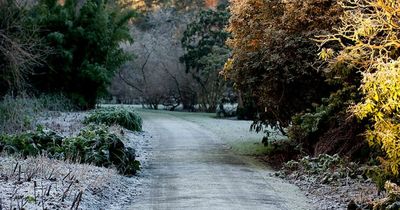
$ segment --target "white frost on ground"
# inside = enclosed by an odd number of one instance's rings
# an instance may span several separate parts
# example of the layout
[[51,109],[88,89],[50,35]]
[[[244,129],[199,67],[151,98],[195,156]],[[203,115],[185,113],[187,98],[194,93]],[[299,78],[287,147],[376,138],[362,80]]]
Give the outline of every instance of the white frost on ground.
[[[15,157],[5,156],[0,156],[0,209],[21,209],[22,205],[25,209],[71,209],[72,206],[77,206],[79,200],[79,209],[119,209],[123,206],[131,202],[139,193],[137,187],[141,185],[142,179],[139,171],[139,176],[128,177],[119,175],[114,169],[110,169],[84,164],[77,164],[41,157],[23,159]],[[76,135],[84,125],[81,122],[87,114],[83,112],[72,112],[68,113],[53,113],[47,114],[39,120],[38,124],[44,125],[47,128],[56,131],[59,135],[66,136]],[[148,151],[151,146],[150,135],[145,132],[133,132],[117,127],[111,129],[119,129],[126,145],[135,149],[137,158],[143,166],[147,166],[150,153]],[[79,193],[82,191],[81,199],[79,199]]]
[[82,122],[87,115],[87,112],[46,112],[48,113],[44,113],[42,117],[38,119],[38,120],[37,124],[42,125],[46,128],[57,132],[57,134],[62,136],[64,137],[76,135],[84,126]]
[[326,210],[334,210],[347,209],[347,206],[351,200],[355,201],[357,203],[367,203],[381,196],[378,196],[378,192],[376,187],[370,180],[358,179],[341,179],[334,183],[330,183],[326,184],[321,183],[321,177],[317,177],[308,175],[302,175],[298,176],[290,176],[286,178],[291,183],[297,185],[302,191],[306,192],[305,194],[310,200],[315,209]]
[[[130,198],[136,195],[131,186],[139,185],[139,180],[135,177],[129,178],[118,175],[115,170],[97,167],[85,164],[74,164],[42,157],[22,159],[11,157],[1,157],[0,160],[1,165],[0,170],[0,192],[1,204],[3,209],[19,209],[23,208],[28,209],[56,209],[70,209],[73,205],[76,207],[79,200],[79,209],[101,209],[108,206],[119,205],[123,202],[129,202]],[[79,191],[83,193],[81,199],[78,198]]]

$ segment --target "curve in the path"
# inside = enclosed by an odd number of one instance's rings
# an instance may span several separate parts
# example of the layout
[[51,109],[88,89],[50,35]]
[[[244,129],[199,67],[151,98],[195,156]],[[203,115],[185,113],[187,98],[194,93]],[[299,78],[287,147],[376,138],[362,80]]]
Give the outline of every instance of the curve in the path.
[[126,209],[229,209],[239,209],[292,210],[311,209],[302,193],[294,186],[286,183],[270,175],[272,171],[253,163],[246,158],[233,154],[217,136],[196,124],[168,114],[152,114],[151,118],[144,116],[144,129],[153,135],[153,154],[150,165],[144,169],[142,176],[146,178],[142,188],[143,194],[136,199],[135,203]]

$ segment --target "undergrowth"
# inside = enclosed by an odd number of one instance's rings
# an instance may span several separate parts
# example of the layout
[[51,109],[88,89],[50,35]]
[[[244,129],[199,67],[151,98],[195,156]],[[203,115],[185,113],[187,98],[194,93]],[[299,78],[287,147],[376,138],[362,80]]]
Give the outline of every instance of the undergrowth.
[[37,100],[29,99],[30,98],[19,97],[15,98],[10,96],[5,96],[0,102],[0,133],[16,133],[31,129],[33,128],[33,123],[35,118],[42,108],[41,104]]
[[47,155],[48,157],[82,163],[88,163],[103,167],[115,167],[119,173],[126,175],[133,175],[139,170],[140,163],[135,158],[135,151],[131,148],[127,148],[118,136],[108,131],[108,127],[101,125],[92,125],[82,130],[76,137],[63,138],[51,131],[47,131],[40,127],[36,131],[32,131],[20,134],[10,135],[0,135],[0,152],[5,152],[11,154],[23,155],[23,157],[43,155]]
[[377,188],[378,192],[385,191],[385,182],[390,181],[395,183],[399,182],[398,178],[385,171],[382,167],[372,162],[362,165],[358,163],[352,162],[347,159],[342,158],[337,154],[334,155],[322,154],[315,157],[306,156],[296,160],[292,160],[285,163],[277,175],[285,177],[286,175],[294,173],[297,174],[305,174],[320,177],[319,181],[324,184],[334,182],[341,178],[346,178],[366,180],[368,179],[374,183]]
[[93,123],[98,124],[112,125],[116,124],[133,131],[141,131],[142,129],[142,120],[140,116],[132,109],[119,107],[106,107],[108,108],[103,108],[97,109],[91,112],[89,116],[85,118],[84,123],[85,124]]
[[16,154],[24,156],[22,157],[34,156],[44,154],[54,157],[63,153],[62,144],[63,137],[57,136],[55,132],[49,131],[45,131],[42,127],[38,127],[35,131],[31,131],[19,134],[9,135],[0,135],[0,152],[5,152],[9,154]]
[[73,104],[71,100],[66,97],[62,94],[58,94],[56,93],[54,94],[44,94],[37,98],[37,101],[41,104],[42,108],[43,109],[47,111],[71,111],[76,110],[79,108],[77,106]]
[[43,95],[39,97],[35,98],[36,97],[22,96],[15,97],[7,95],[0,100],[0,134],[3,133],[11,134],[20,133],[25,131],[34,129],[35,125],[35,122],[42,112],[47,111],[71,111],[75,108],[70,101],[60,94],[56,94],[52,95]]
[[82,130],[77,136],[65,139],[62,146],[66,158],[77,162],[86,163],[91,163],[97,166],[110,167],[115,166],[119,173],[127,175],[134,175],[139,169],[140,164],[139,161],[135,160],[135,152],[133,148],[126,147],[118,136],[108,131],[108,127],[101,125],[92,125],[87,128]]

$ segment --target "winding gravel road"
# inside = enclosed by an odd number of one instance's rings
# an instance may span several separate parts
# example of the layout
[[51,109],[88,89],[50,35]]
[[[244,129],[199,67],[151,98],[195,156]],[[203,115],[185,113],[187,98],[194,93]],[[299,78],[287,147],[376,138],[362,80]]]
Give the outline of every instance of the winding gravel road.
[[144,182],[140,189],[141,195],[136,198],[134,204],[126,208],[131,210],[142,209],[236,209],[242,210],[247,209],[256,210],[254,209],[275,210],[283,209],[291,210],[312,209],[303,194],[294,186],[286,183],[270,175],[274,172],[248,157],[235,155],[216,134],[193,122],[165,113],[159,113],[143,112],[144,129],[152,135],[152,155],[149,166],[144,166],[142,175]]

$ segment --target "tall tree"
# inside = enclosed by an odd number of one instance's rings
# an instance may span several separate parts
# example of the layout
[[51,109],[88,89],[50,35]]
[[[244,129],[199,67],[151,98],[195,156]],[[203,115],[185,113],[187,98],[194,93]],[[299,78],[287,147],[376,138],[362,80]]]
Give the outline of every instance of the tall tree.
[[6,0],[4,1],[0,1],[0,96],[10,92],[15,93],[20,90],[26,88],[26,81],[28,76],[32,73],[31,69],[39,64],[43,63],[43,58],[48,52],[45,47],[41,45],[35,25],[29,24],[29,12],[27,6],[20,1]]
[[45,39],[45,43],[51,47],[55,52],[46,58],[47,66],[35,69],[35,74],[31,79],[40,91],[49,92],[63,92],[83,109],[94,107],[98,97],[104,95],[107,87],[114,75],[117,69],[125,62],[130,59],[130,55],[123,51],[120,45],[123,42],[131,42],[132,39],[129,33],[128,22],[135,15],[134,11],[128,9],[122,10],[115,5],[109,4],[105,1],[101,0],[86,0],[83,5],[79,4],[77,0],[66,0],[62,6],[57,0],[41,0],[32,12],[33,19],[40,29],[40,35]]
[[171,109],[176,108],[180,103],[186,108],[193,107],[194,102],[192,96],[194,92],[193,84],[195,83],[191,77],[185,73],[183,64],[179,62],[179,57],[184,53],[181,45],[180,40],[185,29],[193,14],[184,12],[177,11],[176,9],[168,7],[146,13],[146,19],[145,23],[133,25],[131,32],[136,39],[132,45],[124,46],[125,50],[133,52],[137,55],[134,60],[124,65],[119,74],[113,83],[113,88],[120,87],[120,92],[143,103],[146,107],[157,108],[160,103]]
[[225,44],[225,43],[230,34],[225,29],[228,23],[229,15],[225,5],[220,5],[217,9],[213,10],[213,9],[204,10],[199,13],[193,22],[188,25],[186,30],[182,39],[182,45],[185,50],[185,54],[180,59],[186,66],[186,72],[192,75],[198,86],[198,97],[203,110],[214,112],[218,102],[222,100],[223,93],[226,91],[226,83],[219,73],[223,68],[224,64],[230,53],[230,51]]
[[232,38],[227,42],[233,51],[231,58],[225,65],[224,74],[235,82],[236,87],[255,101],[258,109],[258,117],[253,125],[257,131],[261,131],[265,125],[278,129],[284,133],[286,128],[291,124],[293,116],[312,108],[313,103],[320,103],[320,99],[328,94],[329,87],[324,81],[324,76],[316,68],[319,62],[317,56],[318,48],[311,39],[314,34],[319,34],[331,29],[339,20],[340,9],[335,0],[320,0],[288,1],[274,0],[270,1],[260,0],[231,0],[230,10],[232,14],[229,24],[228,31],[232,33]]

